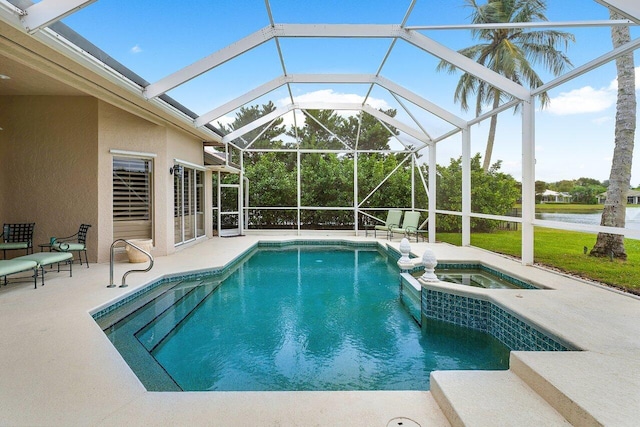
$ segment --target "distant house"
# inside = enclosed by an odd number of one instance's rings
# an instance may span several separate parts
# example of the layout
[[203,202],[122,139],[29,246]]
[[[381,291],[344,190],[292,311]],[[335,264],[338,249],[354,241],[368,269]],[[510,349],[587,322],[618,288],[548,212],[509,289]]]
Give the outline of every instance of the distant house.
[[573,197],[569,194],[564,192],[558,192],[548,189],[541,193],[536,194],[540,197],[541,203],[570,203]]
[[[640,204],[640,190],[634,190],[632,189],[628,191],[627,196],[627,204],[630,205],[636,205]],[[606,192],[603,192],[597,196],[598,203],[600,204],[604,204],[606,199]]]

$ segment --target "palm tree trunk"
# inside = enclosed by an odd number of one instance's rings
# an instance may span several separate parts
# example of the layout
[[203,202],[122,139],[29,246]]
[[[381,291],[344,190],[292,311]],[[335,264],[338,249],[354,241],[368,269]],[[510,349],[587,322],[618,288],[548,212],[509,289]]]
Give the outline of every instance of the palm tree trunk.
[[[618,76],[618,89],[617,108],[615,128],[615,145],[605,205],[600,225],[606,226],[625,227],[626,198],[630,183],[636,120],[635,74],[633,52],[616,58],[616,65]],[[627,256],[624,245],[624,236],[615,234],[599,233],[594,247],[589,254],[593,256],[610,256],[621,259],[626,260]],[[611,31],[614,48],[630,41],[630,32],[627,26],[613,26]],[[612,11],[610,14],[612,19],[623,19],[620,15]]]
[[[491,160],[495,137],[497,124],[497,114],[494,114],[490,120],[490,125],[485,154],[483,161],[483,169],[486,174],[491,166]],[[496,89],[494,89],[494,94],[493,111],[499,107],[500,99],[500,92]]]

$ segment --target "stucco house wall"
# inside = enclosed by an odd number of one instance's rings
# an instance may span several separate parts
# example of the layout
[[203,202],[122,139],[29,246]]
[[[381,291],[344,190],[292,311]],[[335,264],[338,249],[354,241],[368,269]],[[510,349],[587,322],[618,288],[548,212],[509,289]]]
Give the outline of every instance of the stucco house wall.
[[[0,55],[10,69],[25,73],[28,78],[7,80],[6,90],[0,98],[0,156],[0,222],[36,222],[34,244],[45,243],[52,237],[76,233],[81,222],[93,225],[88,234],[88,257],[91,262],[109,262],[109,247],[113,241],[112,176],[112,150],[137,151],[154,154],[154,254],[163,255],[175,252],[173,226],[173,177],[168,173],[174,157],[198,165],[203,165],[203,140],[219,142],[219,138],[208,131],[194,127],[191,121],[167,105],[147,100],[112,76],[109,71],[90,63],[74,60],[76,53],[67,54],[3,21],[0,25]],[[205,173],[205,228],[211,236],[211,173]]]
[[[142,119],[103,102],[99,102],[99,130],[98,143],[99,147],[98,162],[98,168],[100,188],[99,208],[100,214],[100,245],[98,257],[98,262],[105,262],[109,260],[110,254],[110,246],[113,241],[113,193],[112,189],[113,175],[113,155],[110,150],[118,150],[153,154],[157,156],[154,160],[153,173],[153,195],[155,207],[162,202],[167,184],[157,172],[159,164],[166,162],[166,135],[163,127]],[[166,254],[166,241],[162,239],[161,233],[156,233],[157,229],[162,230],[162,223],[167,222],[163,210],[155,209],[153,213],[154,228],[153,232],[154,246],[154,253]]]
[[106,262],[110,258],[110,246],[113,241],[112,179],[113,169],[113,150],[153,155],[153,236],[154,246],[152,251],[154,255],[167,255],[175,252],[174,240],[173,195],[173,178],[168,171],[173,164],[175,158],[198,165],[203,165],[203,146],[200,140],[168,127],[145,120],[100,100],[99,105],[98,143],[99,149],[98,159],[99,189],[100,196],[98,201],[100,216],[98,262]]
[[[93,224],[88,235],[89,260],[96,261],[98,206],[97,147],[97,118],[98,104],[96,98],[79,96],[5,96],[0,98],[2,128],[0,142],[2,165],[0,169],[2,188],[0,192],[2,203],[1,218],[4,223],[35,222],[34,245],[36,252],[38,244],[48,242],[51,236],[66,236],[76,233],[81,223]],[[11,256],[19,256],[18,251],[11,251]]]
[[[108,262],[110,246],[113,240],[112,180],[113,150],[148,153],[154,154],[153,164],[154,206],[154,255],[166,255],[175,252],[173,229],[173,179],[168,170],[176,158],[198,165],[203,165],[203,153],[201,141],[178,130],[146,120],[92,97],[76,96],[0,96],[0,120],[3,129],[0,133],[0,154],[3,160],[0,170],[0,217],[2,222],[35,222],[34,247],[49,240],[51,236],[66,236],[76,233],[81,222],[91,224],[88,236],[88,257],[91,262]],[[7,257],[21,255],[16,251],[11,251]],[[210,182],[210,174],[206,173],[206,181]],[[211,192],[210,183],[204,191]]]

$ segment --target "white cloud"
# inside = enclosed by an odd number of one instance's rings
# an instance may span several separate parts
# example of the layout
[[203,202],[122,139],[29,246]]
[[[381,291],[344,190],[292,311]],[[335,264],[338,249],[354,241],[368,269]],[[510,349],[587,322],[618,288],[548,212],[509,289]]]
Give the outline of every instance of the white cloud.
[[[364,97],[357,94],[336,92],[332,89],[324,89],[293,96],[296,103],[318,102],[323,103],[361,103],[364,101]],[[388,109],[389,107],[385,100],[369,97],[367,100],[367,104],[377,109]],[[290,104],[291,100],[288,98],[283,98],[277,101],[277,106],[284,106]]]
[[213,122],[211,123],[213,124],[217,127],[219,123],[224,124],[222,125],[227,126],[229,125],[235,121],[235,115],[233,116],[228,115],[220,117]]
[[616,103],[616,92],[610,88],[596,89],[589,86],[567,92],[563,92],[551,99],[546,111],[558,115],[566,115],[598,112],[606,110]]
[[[636,90],[640,90],[640,66],[635,68],[635,82]],[[617,77],[610,83],[609,89],[614,90],[612,91],[617,91],[618,86]]]
[[[567,92],[563,92],[551,99],[546,111],[556,115],[568,115],[600,112],[606,110],[615,104],[617,96],[617,77],[606,87],[595,89],[591,86],[587,86]],[[640,90],[640,67],[635,67],[636,85],[636,90]],[[605,118],[598,118],[595,122],[599,124],[603,123]]]
[[142,48],[138,45],[137,44],[130,49],[130,53],[135,54],[141,53],[142,52]]
[[[324,89],[293,96],[296,103],[317,103],[336,104],[353,103],[360,104],[364,101],[364,97],[360,95],[351,93],[343,93],[337,92],[332,89]],[[390,107],[384,100],[370,97],[367,100],[367,104],[376,109],[389,109]],[[301,111],[295,110],[297,126],[301,126],[304,122],[306,116]],[[283,107],[291,103],[291,99],[287,97],[276,101],[277,107]],[[293,114],[283,116],[285,126],[293,126]],[[338,114],[344,117],[355,115],[355,111],[337,111]]]

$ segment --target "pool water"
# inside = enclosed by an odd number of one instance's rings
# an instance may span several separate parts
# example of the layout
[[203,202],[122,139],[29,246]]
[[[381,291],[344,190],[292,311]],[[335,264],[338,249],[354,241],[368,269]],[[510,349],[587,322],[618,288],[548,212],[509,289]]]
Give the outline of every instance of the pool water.
[[521,289],[522,287],[480,269],[447,269],[440,271],[436,270],[437,277],[442,281],[470,286],[492,289]]
[[[429,390],[429,373],[434,370],[467,369],[507,369],[509,349],[490,335],[434,321],[426,321],[419,327],[399,299],[399,273],[394,261],[378,250],[369,248],[300,246],[274,249],[259,249],[221,282],[214,277],[194,282],[170,284],[149,303],[105,330],[149,391],[179,389],[187,391],[222,390]],[[170,379],[158,380],[163,374]]]
[[[445,282],[488,289],[539,289],[539,286],[522,280],[503,273],[496,272],[489,268],[466,266],[463,268],[457,268],[450,266],[443,268],[435,268],[435,274],[439,280]],[[417,270],[411,274],[416,278],[421,277],[425,272],[421,270]]]

